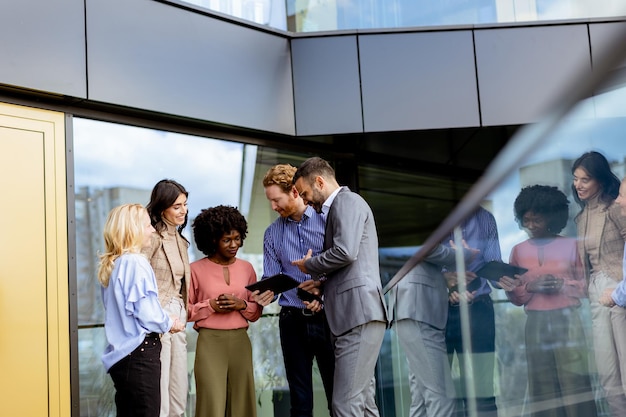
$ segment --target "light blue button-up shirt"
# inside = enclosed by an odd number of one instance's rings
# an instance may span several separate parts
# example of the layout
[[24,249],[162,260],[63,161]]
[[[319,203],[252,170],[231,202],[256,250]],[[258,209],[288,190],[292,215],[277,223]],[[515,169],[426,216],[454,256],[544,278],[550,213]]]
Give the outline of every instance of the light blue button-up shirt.
[[140,254],[124,254],[115,260],[108,287],[102,289],[102,294],[105,311],[104,327],[108,344],[101,358],[107,372],[116,363],[136,349],[143,341],[148,333],[165,333],[172,327],[173,321],[162,309],[158,300],[158,291],[154,273],[146,257]]

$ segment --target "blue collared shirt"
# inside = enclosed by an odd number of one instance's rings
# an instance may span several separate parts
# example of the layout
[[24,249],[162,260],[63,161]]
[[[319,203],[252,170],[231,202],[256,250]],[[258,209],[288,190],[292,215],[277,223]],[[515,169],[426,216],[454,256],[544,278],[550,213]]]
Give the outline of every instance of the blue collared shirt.
[[115,260],[108,287],[102,289],[103,302],[105,309],[104,327],[108,344],[101,358],[107,372],[111,367],[133,351],[140,345],[148,333],[165,333],[171,328],[173,321],[162,309],[158,300],[158,293],[155,275],[145,255],[130,253],[122,255]]
[[[318,214],[311,206],[307,206],[302,218],[297,222],[289,218],[278,217],[266,230],[264,236],[264,246],[263,279],[282,272],[301,282],[311,279],[311,276],[300,271],[298,267],[291,264],[292,261],[300,259],[305,256],[308,250],[312,248],[312,256],[316,256],[323,251],[325,228],[325,218],[322,214]],[[293,289],[282,293],[278,305],[303,308],[304,304],[297,296],[297,290]]]
[[[468,271],[475,272],[485,264],[490,261],[502,261],[501,253],[497,228],[494,216],[484,208],[480,207],[475,213],[468,218],[461,224],[462,236],[470,248],[481,250],[467,267]],[[480,281],[475,296],[488,295],[491,291],[491,287],[487,278],[479,277]],[[450,240],[454,239],[453,233],[441,243],[448,245]],[[494,285],[499,286],[495,282]]]

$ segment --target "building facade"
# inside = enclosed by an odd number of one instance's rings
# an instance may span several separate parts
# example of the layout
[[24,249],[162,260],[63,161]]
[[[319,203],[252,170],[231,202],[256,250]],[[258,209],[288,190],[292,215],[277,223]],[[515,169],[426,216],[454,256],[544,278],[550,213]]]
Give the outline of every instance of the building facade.
[[[578,16],[552,21],[455,21],[453,26],[424,25],[415,17],[413,27],[359,27],[339,25],[338,11],[333,28],[327,17],[312,24],[317,9],[304,14],[303,2],[286,2],[287,31],[227,16],[211,4],[142,0],[25,0],[0,7],[0,54],[0,133],[2,178],[8,192],[2,212],[2,277],[0,281],[0,311],[9,325],[0,341],[0,390],[8,401],[7,415],[58,416],[109,415],[112,398],[102,398],[111,387],[98,362],[103,343],[101,313],[94,273],[103,218],[111,207],[128,201],[147,203],[148,191],[160,178],[175,178],[190,190],[190,217],[206,207],[224,203],[240,207],[251,225],[242,256],[261,266],[263,229],[275,218],[264,196],[260,180],[269,166],[286,161],[295,165],[315,154],[332,161],[342,182],[366,197],[377,219],[381,247],[392,250],[383,285],[407,256],[432,233],[521,126],[539,121],[576,79],[594,76],[594,60],[604,52],[603,46],[626,25],[626,17]],[[257,327],[251,325],[261,412],[269,416],[282,414],[267,404],[285,386],[272,309]],[[405,415],[408,411],[406,365],[390,330],[380,356],[377,397],[384,416]],[[625,108],[592,99],[592,117],[611,117],[618,132]],[[508,399],[506,391],[498,395],[504,410],[524,403],[523,395]],[[581,138],[579,148],[614,148]],[[567,183],[567,166],[547,170],[559,173],[558,184]],[[252,9],[251,16],[265,15],[265,9]],[[190,352],[194,352],[193,331],[189,331]],[[558,155],[558,159],[573,160],[575,155]],[[192,391],[188,415],[194,409]],[[542,177],[526,174],[529,182]],[[306,31],[321,26],[326,32]],[[318,8],[333,2],[316,2]]]

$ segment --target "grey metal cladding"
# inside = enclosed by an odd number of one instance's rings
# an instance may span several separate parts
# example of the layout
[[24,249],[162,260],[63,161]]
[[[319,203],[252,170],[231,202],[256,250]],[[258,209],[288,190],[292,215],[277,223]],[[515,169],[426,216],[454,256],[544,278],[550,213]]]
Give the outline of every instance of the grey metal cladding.
[[292,40],[292,51],[294,90],[294,100],[296,111],[296,129],[298,135],[309,135],[350,133],[363,131],[360,90],[357,43],[356,35],[349,36],[335,36],[311,38],[296,38]]
[[5,1],[0,13],[0,54],[2,61],[0,68],[0,83],[56,94],[83,98],[87,96],[84,31],[84,0],[58,0],[52,1],[30,0]]
[[536,122],[543,116],[555,98],[560,97],[574,76],[583,76],[591,71],[587,25],[540,26],[486,29],[475,30],[475,42],[482,120],[484,126],[497,125],[522,124]]
[[87,2],[87,26],[89,85],[89,99],[150,110],[237,126],[293,135],[295,130],[289,41],[286,37],[223,21],[210,16],[190,12],[157,2],[117,0]]
[[371,35],[365,34],[359,36],[364,120],[365,131],[385,131],[480,126],[476,82],[476,75],[471,31],[467,30],[454,31],[380,34]]

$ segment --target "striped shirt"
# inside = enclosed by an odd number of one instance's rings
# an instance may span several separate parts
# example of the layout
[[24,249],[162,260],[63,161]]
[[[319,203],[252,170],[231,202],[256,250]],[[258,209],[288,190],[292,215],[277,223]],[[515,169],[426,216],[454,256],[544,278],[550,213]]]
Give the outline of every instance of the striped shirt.
[[[461,223],[462,237],[470,248],[481,250],[467,267],[468,271],[475,272],[486,263],[490,261],[502,261],[497,228],[494,216],[490,212],[480,206],[477,211]],[[487,295],[492,291],[487,279],[479,276],[479,282],[472,282],[471,290],[476,290],[476,296]],[[453,233],[441,243],[448,245],[450,240],[454,240]],[[495,286],[499,288],[499,284],[492,282]],[[475,284],[479,284],[479,288],[474,288]]]
[[[307,206],[302,218],[297,222],[289,218],[278,217],[266,230],[264,236],[263,279],[282,272],[301,282],[311,279],[310,275],[301,272],[298,267],[291,264],[292,261],[300,259],[305,256],[308,250],[312,249],[312,256],[316,256],[323,251],[325,228],[325,216],[317,213],[311,206]],[[297,296],[297,290],[293,289],[281,294],[278,305],[285,306],[303,308],[304,304]]]

